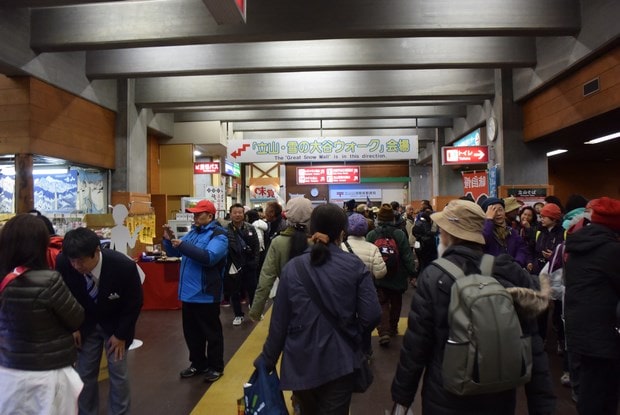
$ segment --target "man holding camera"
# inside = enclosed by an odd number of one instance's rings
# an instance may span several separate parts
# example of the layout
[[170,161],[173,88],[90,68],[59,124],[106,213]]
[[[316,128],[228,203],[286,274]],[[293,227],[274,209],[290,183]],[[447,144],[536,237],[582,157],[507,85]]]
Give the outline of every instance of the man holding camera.
[[230,298],[233,308],[235,316],[233,320],[233,326],[237,326],[241,325],[244,319],[244,314],[242,310],[241,300],[242,294],[247,294],[247,300],[252,304],[257,284],[258,266],[259,262],[260,248],[258,236],[254,227],[249,223],[245,221],[245,213],[244,206],[238,203],[232,205],[229,210],[231,222],[227,225],[229,247],[226,274],[226,283],[230,290]]
[[182,302],[182,312],[183,332],[189,352],[190,366],[180,372],[180,378],[189,378],[203,373],[206,382],[214,382],[223,375],[224,365],[224,342],[220,314],[220,304],[222,297],[222,286],[228,248],[228,243],[225,229],[221,227],[216,219],[216,208],[210,200],[201,200],[193,207],[185,210],[194,214],[194,223],[190,232],[179,239],[168,225],[164,225],[163,245],[168,255],[182,257],[179,284],[179,298]]

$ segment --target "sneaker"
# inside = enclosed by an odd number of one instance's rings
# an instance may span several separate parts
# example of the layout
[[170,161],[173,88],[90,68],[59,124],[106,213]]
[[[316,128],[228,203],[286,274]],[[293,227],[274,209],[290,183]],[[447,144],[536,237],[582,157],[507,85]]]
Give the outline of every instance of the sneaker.
[[225,300],[222,300],[220,304],[221,307],[230,307],[230,302]]
[[238,326],[242,324],[244,320],[244,317],[242,316],[236,316],[233,320],[232,324],[234,325],[232,326]]
[[189,367],[185,369],[180,372],[180,377],[183,378],[187,378],[192,377],[198,374],[205,373],[206,373],[207,369],[198,369],[193,366],[189,366]]
[[223,377],[223,372],[219,372],[212,369],[208,369],[205,373],[204,380],[207,382],[214,382],[218,380],[222,375]]
[[386,334],[387,335],[384,335],[380,336],[379,341],[379,345],[382,346],[388,346],[390,342],[390,336]]
[[569,372],[563,372],[562,377],[561,375],[560,381],[563,386],[570,387],[570,376]]

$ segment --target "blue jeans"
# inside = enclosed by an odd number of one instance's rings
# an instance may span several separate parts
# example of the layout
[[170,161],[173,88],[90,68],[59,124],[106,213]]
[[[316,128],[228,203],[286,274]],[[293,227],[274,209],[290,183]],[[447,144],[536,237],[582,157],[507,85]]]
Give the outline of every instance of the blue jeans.
[[[84,387],[78,399],[79,415],[98,415],[98,391],[98,378],[103,348],[108,356],[107,342],[110,338],[98,324],[96,329],[87,336],[82,338],[82,346],[78,353],[76,369],[84,383]],[[109,382],[108,414],[115,415],[128,414],[130,407],[130,393],[127,362],[127,353],[121,361],[108,360]]]

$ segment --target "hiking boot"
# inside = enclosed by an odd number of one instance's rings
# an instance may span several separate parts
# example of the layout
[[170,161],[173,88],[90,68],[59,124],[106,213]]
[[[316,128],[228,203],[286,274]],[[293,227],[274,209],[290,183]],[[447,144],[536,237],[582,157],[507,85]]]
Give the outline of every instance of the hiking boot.
[[180,377],[183,378],[187,378],[192,377],[198,374],[205,373],[206,373],[207,369],[197,369],[197,368],[193,366],[189,366],[189,367],[185,369],[180,372]]
[[219,372],[212,369],[208,369],[205,373],[204,380],[207,382],[214,382],[218,380],[222,375],[223,377],[223,372]]
[[389,345],[390,341],[390,336],[391,335],[387,334],[379,337],[379,345],[385,347]]

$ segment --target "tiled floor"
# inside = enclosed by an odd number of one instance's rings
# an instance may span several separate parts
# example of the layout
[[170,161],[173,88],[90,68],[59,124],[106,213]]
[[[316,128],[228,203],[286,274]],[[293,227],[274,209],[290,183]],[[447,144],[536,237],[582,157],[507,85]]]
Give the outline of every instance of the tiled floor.
[[[188,355],[182,335],[180,311],[143,311],[138,322],[137,337],[144,342],[143,346],[130,352],[129,356],[132,384],[132,415],[182,415],[191,413],[210,386],[199,377],[180,380],[178,372],[188,365]],[[354,396],[350,414],[371,414],[384,415],[384,410],[391,408],[390,386],[399,354],[402,336],[398,336],[388,348],[378,347],[377,337],[373,337],[375,381],[367,393]],[[225,346],[225,361],[228,362],[254,328],[253,324],[246,322],[237,328],[232,326],[232,308],[222,308],[221,318],[224,326]],[[550,359],[555,390],[558,397],[557,415],[578,415],[570,398],[570,389],[560,386],[559,379],[561,372],[561,358],[550,352]],[[207,399],[231,399],[242,396],[242,381],[236,388],[232,387],[229,395],[214,395],[220,398],[214,398],[209,394]],[[195,413],[220,415],[220,411],[216,412],[209,410],[208,402],[203,401]],[[519,391],[518,397],[519,401],[517,414],[527,414],[523,392]],[[403,316],[409,307],[412,291],[405,293]],[[101,381],[101,393],[104,398],[107,393],[107,381]],[[420,400],[416,399],[414,412],[421,415]],[[399,328],[401,335],[406,326],[403,319]],[[102,401],[100,414],[104,414],[106,405]],[[247,356],[249,366],[255,356]],[[233,375],[225,371],[224,379]],[[262,343],[261,339],[252,338],[257,341]]]

